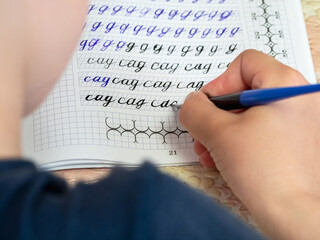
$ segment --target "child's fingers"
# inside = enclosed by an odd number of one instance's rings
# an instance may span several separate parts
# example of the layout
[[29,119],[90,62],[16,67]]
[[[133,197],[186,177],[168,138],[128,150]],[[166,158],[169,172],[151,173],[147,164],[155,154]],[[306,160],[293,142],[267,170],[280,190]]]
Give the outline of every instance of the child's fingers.
[[242,53],[235,59],[224,73],[216,79],[205,86],[200,90],[209,96],[215,96],[242,91],[248,89],[252,89],[287,86],[294,85],[301,85],[307,83],[303,76],[293,69],[283,64],[271,57],[261,52],[254,50],[247,50]]
[[207,150],[199,141],[195,140],[193,146],[195,153],[200,156],[203,152]]
[[216,168],[216,166],[210,154],[206,149],[199,157],[199,160],[205,167],[210,168]]
[[209,152],[199,141],[195,140],[194,145],[193,144],[195,153],[199,156],[199,160],[205,167],[210,168],[216,168],[214,161],[212,158],[212,157]]

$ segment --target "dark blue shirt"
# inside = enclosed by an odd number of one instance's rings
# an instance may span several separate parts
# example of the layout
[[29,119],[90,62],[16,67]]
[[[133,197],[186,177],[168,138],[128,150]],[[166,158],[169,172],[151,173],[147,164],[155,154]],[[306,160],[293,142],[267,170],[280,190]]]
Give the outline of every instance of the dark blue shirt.
[[0,239],[23,239],[30,240],[43,239],[47,240],[54,239],[86,239],[90,240],[101,239],[109,239],[113,240],[122,239],[150,239],[154,240],[163,239],[167,240],[176,239],[263,239],[257,233],[206,196],[195,191],[173,178],[159,172],[155,167],[147,163],[134,170],[127,170],[116,167],[108,177],[94,184],[88,184],[80,183],[74,188],[69,187],[63,179],[46,172],[38,171],[32,163],[16,159],[18,160],[4,161],[0,162]]

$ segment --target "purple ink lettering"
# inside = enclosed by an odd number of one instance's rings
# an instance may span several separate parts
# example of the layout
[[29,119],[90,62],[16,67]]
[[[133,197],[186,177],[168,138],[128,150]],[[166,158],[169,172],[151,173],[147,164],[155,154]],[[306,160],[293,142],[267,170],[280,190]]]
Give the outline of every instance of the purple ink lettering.
[[111,22],[107,24],[105,33],[109,33],[112,29],[116,27],[116,22]]
[[100,7],[98,13],[100,15],[101,15],[105,13],[105,10],[106,12],[109,7],[106,5],[104,5]]

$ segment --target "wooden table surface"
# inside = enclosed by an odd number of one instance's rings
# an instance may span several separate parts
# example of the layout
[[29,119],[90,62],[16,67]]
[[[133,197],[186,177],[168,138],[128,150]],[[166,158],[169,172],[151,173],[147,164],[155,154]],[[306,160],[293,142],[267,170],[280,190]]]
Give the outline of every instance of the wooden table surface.
[[[233,195],[231,191],[222,179],[218,172],[206,169],[198,164],[194,166],[172,167],[163,167],[159,169],[183,181],[193,187],[202,190],[216,200],[224,205],[251,225],[255,226],[255,223],[246,209],[237,198]],[[314,65],[318,82],[320,82],[320,0],[302,0],[303,9],[307,28]],[[80,181],[91,183],[96,181],[105,176],[110,172],[110,169],[75,169],[69,170],[57,171],[56,174],[64,178],[72,185]]]

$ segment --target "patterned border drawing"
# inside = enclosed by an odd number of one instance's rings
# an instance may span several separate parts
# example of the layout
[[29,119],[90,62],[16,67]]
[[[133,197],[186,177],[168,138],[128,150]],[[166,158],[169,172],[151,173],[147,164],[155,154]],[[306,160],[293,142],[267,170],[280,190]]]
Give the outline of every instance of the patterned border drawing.
[[138,128],[136,125],[136,120],[131,120],[132,122],[132,126],[131,128],[127,128],[125,127],[121,124],[118,125],[120,126],[114,127],[110,126],[108,122],[108,118],[105,118],[105,123],[108,129],[106,133],[107,139],[109,139],[110,141],[109,134],[111,132],[118,132],[122,137],[124,133],[127,133],[132,134],[133,140],[134,138],[134,143],[138,143],[138,135],[142,135],[146,136],[150,139],[153,135],[157,135],[162,137],[163,139],[163,144],[167,144],[166,137],[170,135],[174,135],[178,137],[178,138],[183,134],[187,133],[187,131],[183,130],[182,130],[178,127],[177,126],[175,130],[166,130],[164,126],[165,122],[160,122],[161,128],[160,130],[154,130],[149,127],[143,130]]
[[[264,44],[270,48],[270,50],[268,54],[275,58],[279,55],[282,55],[283,57],[287,57],[287,51],[284,49],[279,52],[275,50],[275,47],[279,44],[275,41],[275,37],[282,38],[283,38],[283,31],[281,30],[277,31],[279,32],[274,32],[270,29],[275,25],[271,22],[270,18],[280,19],[280,14],[277,10],[273,13],[268,13],[268,9],[272,6],[268,4],[267,5],[266,0],[260,0],[258,1],[262,3],[256,7],[263,9],[262,10],[262,14],[252,13],[252,18],[255,22],[258,18],[260,18],[264,19],[264,23],[261,26],[265,28],[265,33],[260,33],[259,31],[255,32],[255,35],[257,39],[261,39],[262,37],[266,37],[268,42]],[[257,0],[251,0],[250,1],[254,2]]]

